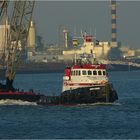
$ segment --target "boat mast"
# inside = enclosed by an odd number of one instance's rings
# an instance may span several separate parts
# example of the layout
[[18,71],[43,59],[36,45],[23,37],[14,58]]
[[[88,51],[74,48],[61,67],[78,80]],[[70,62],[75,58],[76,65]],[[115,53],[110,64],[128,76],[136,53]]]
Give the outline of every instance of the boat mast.
[[19,1],[13,1],[13,8],[12,17],[11,17],[9,25],[10,25],[10,33],[7,44],[8,58],[7,63],[6,80],[6,86],[8,90],[14,90],[13,85],[13,81],[15,76],[16,70],[20,62],[21,56],[24,51],[25,51],[27,43],[27,40],[30,24],[33,12],[35,1],[30,1],[24,0],[26,1],[17,0]]

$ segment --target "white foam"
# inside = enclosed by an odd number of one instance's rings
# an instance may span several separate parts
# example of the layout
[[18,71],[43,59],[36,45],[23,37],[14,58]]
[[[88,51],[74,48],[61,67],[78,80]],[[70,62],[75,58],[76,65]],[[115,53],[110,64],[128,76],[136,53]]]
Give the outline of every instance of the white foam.
[[0,100],[0,105],[37,105],[35,102],[31,102],[19,100],[15,100],[8,99],[4,100]]
[[116,102],[112,103],[102,102],[97,102],[97,103],[83,104],[79,104],[76,106],[109,106],[116,105],[114,106],[122,105],[120,103]]

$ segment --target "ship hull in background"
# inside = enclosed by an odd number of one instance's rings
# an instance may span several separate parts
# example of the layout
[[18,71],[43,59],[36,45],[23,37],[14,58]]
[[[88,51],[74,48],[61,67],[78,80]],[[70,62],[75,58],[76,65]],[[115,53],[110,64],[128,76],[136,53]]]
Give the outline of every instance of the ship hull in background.
[[[50,62],[46,63],[32,63],[24,64],[24,65],[19,67],[17,71],[17,73],[23,74],[26,73],[28,74],[33,73],[58,73],[56,72],[61,73],[65,71],[63,70],[67,67],[72,65],[72,63],[56,62]],[[109,71],[135,71],[140,70],[140,67],[134,66],[125,65],[121,64],[110,64],[112,65],[107,65],[108,72]]]

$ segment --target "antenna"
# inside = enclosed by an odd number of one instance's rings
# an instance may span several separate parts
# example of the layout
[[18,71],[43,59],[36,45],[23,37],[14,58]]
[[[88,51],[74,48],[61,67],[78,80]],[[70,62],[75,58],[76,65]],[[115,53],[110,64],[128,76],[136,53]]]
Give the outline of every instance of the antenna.
[[78,36],[77,35],[76,30],[76,26],[74,29],[74,37]]
[[90,31],[89,32],[91,36],[92,33],[92,28],[90,26]]
[[75,52],[74,63],[76,66],[77,55]]
[[94,36],[95,40],[96,38],[96,33],[97,35],[96,31],[96,27],[94,33],[95,38]]

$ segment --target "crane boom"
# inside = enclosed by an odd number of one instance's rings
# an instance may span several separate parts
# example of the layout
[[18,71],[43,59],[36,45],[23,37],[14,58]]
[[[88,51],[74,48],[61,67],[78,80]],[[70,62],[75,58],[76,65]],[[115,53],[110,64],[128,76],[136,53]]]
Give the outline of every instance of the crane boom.
[[7,45],[8,56],[7,61],[6,81],[6,85],[8,90],[14,90],[13,86],[13,82],[15,75],[16,70],[20,60],[20,58],[22,54],[26,47],[28,34],[31,20],[33,12],[35,1],[31,1],[25,0],[24,1],[18,0],[19,1],[14,1],[14,4],[12,16],[10,20],[10,33]]
[[7,12],[7,10],[9,2],[8,0],[0,0],[0,22],[3,18],[3,17]]

